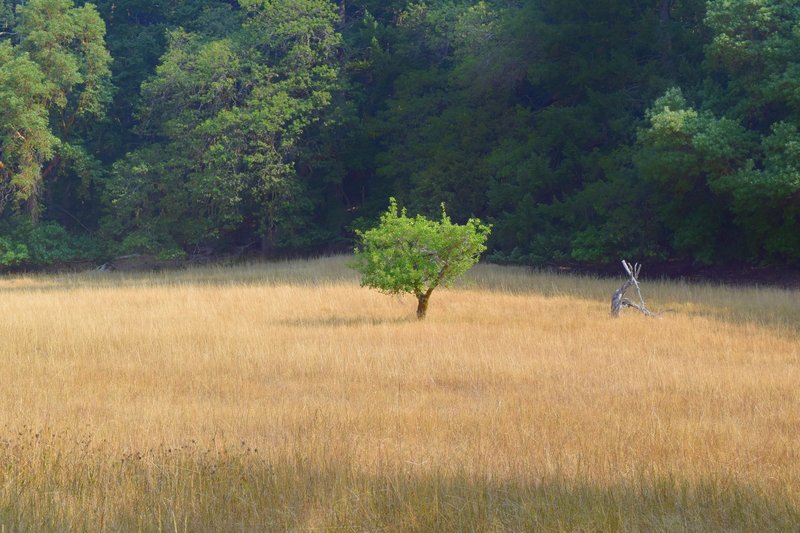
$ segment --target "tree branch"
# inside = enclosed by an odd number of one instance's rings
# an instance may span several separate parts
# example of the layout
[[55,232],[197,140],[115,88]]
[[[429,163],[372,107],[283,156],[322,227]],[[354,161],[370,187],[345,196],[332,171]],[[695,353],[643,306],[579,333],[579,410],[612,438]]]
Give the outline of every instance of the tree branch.
[[[623,259],[622,265],[629,277],[620,288],[613,293],[611,301],[611,316],[618,317],[623,307],[628,307],[636,309],[646,316],[654,317],[659,315],[650,311],[646,306],[642,295],[640,286],[637,279],[640,273],[642,265],[637,263],[633,265]],[[635,287],[640,303],[637,304],[624,297],[625,293],[631,287]]]

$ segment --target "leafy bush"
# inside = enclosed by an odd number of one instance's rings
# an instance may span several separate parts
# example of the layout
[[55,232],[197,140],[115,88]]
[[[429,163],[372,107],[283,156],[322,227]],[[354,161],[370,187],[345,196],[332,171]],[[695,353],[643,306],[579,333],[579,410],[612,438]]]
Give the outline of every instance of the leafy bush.
[[157,256],[159,260],[169,261],[182,260],[187,258],[187,253],[182,249],[177,247],[165,249],[159,252]]
[[0,237],[0,266],[6,267],[15,266],[28,261],[29,257],[29,252],[27,247],[22,243],[13,241],[6,238]]
[[0,228],[0,233],[5,234],[0,239],[0,267],[30,266],[37,267],[62,262],[78,260],[93,259],[99,255],[96,245],[88,236],[76,236],[69,233],[60,225],[54,222],[43,222],[35,225],[27,221],[22,221],[9,228]]
[[76,248],[76,242],[63,227],[54,222],[46,222],[35,225],[25,224],[20,227],[18,232],[19,238],[25,242],[30,252],[30,262],[37,265],[44,265],[81,258],[83,254]]

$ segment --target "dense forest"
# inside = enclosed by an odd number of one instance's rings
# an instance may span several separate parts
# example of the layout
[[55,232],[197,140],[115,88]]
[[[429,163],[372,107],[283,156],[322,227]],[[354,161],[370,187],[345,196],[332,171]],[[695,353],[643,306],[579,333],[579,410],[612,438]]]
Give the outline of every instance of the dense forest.
[[706,264],[797,265],[800,261],[800,0],[164,0],[155,2],[140,0],[0,0],[0,265],[33,267],[55,262],[142,253],[175,259],[201,253],[304,253],[347,248],[356,229],[371,226],[393,196],[412,212],[437,215],[443,201],[455,222],[477,217],[492,224],[489,257],[496,261],[536,264],[559,262],[601,263],[620,259],[677,260]]

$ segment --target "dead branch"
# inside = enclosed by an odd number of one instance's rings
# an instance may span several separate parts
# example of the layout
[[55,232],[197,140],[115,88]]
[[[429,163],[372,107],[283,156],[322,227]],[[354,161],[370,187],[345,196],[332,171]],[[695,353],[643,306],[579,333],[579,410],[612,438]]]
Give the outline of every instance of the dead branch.
[[[612,296],[611,303],[611,316],[618,317],[623,307],[628,307],[636,309],[646,316],[655,317],[659,315],[652,312],[647,308],[643,299],[639,283],[638,278],[642,265],[637,263],[633,265],[623,259],[622,264],[629,277],[620,288],[616,290]],[[635,287],[639,300],[638,305],[625,297],[625,293],[631,287]]]

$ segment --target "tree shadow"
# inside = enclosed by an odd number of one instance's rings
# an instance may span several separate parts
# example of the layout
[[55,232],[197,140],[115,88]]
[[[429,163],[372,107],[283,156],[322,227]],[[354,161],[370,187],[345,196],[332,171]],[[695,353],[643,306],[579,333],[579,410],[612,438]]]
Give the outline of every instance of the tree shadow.
[[[259,462],[248,456],[233,455],[215,459],[211,475],[195,461],[189,471],[199,471],[194,484],[203,488],[204,505],[184,506],[185,520],[191,530],[218,529],[283,530],[444,531],[797,531],[800,520],[800,510],[787,489],[768,490],[723,476],[689,481],[681,478],[679,474],[642,477],[634,481],[620,480],[598,481],[561,479],[555,476],[541,478],[521,471],[511,480],[500,480],[488,473],[484,477],[462,473],[438,473],[413,464],[385,466],[380,473],[362,474],[344,456],[323,466],[310,464],[302,457]],[[149,498],[176,499],[169,486],[190,486],[157,479],[181,468],[159,468]],[[151,475],[136,463],[131,476]],[[242,491],[242,479],[260,490]],[[160,462],[168,464],[182,459],[169,457]],[[233,500],[226,496],[234,492],[240,496]],[[146,518],[155,521],[153,514]]]
[[371,326],[388,325],[411,324],[419,321],[414,317],[378,317],[372,316],[346,317],[328,316],[326,317],[314,317],[298,319],[289,319],[278,321],[279,325],[301,328],[315,327],[324,328],[340,328],[359,326]]

